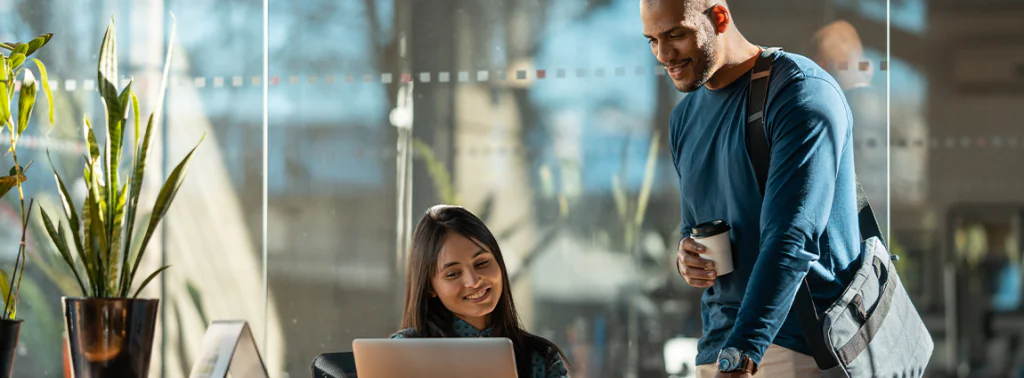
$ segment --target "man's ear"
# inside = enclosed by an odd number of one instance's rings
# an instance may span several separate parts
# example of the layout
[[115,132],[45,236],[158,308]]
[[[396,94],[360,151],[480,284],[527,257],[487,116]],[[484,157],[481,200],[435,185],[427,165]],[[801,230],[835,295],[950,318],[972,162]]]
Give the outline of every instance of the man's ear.
[[709,15],[715,28],[716,34],[724,34],[731,22],[731,15],[726,7],[720,4],[713,6],[709,11]]

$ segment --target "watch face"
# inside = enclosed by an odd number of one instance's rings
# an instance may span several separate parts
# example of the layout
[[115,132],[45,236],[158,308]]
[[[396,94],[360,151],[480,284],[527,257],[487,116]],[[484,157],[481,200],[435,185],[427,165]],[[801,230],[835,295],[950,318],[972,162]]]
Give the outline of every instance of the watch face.
[[733,371],[740,367],[740,352],[734,348],[726,348],[721,351],[719,357],[718,365],[719,371],[726,372]]
[[719,360],[719,370],[722,371],[730,371],[734,368],[729,360],[725,358],[723,358]]

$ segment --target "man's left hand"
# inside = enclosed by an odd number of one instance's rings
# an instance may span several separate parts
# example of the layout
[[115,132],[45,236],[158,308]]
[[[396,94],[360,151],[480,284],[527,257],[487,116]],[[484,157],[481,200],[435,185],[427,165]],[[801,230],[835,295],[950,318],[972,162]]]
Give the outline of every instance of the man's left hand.
[[741,372],[718,372],[715,376],[715,378],[752,378],[752,374],[748,372],[744,372],[740,371]]

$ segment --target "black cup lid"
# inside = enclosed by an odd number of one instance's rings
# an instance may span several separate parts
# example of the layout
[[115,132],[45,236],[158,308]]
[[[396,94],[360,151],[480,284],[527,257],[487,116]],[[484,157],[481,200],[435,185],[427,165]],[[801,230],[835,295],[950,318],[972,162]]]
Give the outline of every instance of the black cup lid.
[[731,228],[725,221],[721,220],[713,220],[715,221],[705,222],[691,229],[691,236],[695,238],[708,237],[720,234],[729,231]]

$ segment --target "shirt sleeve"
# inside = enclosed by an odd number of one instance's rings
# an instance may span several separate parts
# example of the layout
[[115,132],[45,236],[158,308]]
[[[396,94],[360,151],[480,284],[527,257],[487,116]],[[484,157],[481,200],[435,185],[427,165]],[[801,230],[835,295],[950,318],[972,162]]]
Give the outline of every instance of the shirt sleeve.
[[783,86],[770,104],[774,111],[766,120],[766,132],[770,142],[771,159],[760,221],[760,250],[750,278],[733,328],[724,346],[740,349],[758,363],[786,319],[801,282],[808,272],[812,262],[819,258],[819,242],[830,216],[839,170],[840,160],[851,136],[850,114],[842,93],[833,83],[819,77],[798,77]]
[[390,336],[391,339],[399,339],[412,338],[412,337],[415,333],[414,329],[410,328],[406,328],[398,331]]
[[[681,102],[673,110],[670,116],[669,123],[668,145],[673,167],[677,175],[677,180],[681,181],[682,178],[679,166],[679,156],[682,143],[682,115],[685,104]],[[677,245],[686,237],[690,235],[690,229],[687,227],[685,217],[687,204],[686,206],[685,198],[681,198],[680,207],[680,235],[677,241]]]

